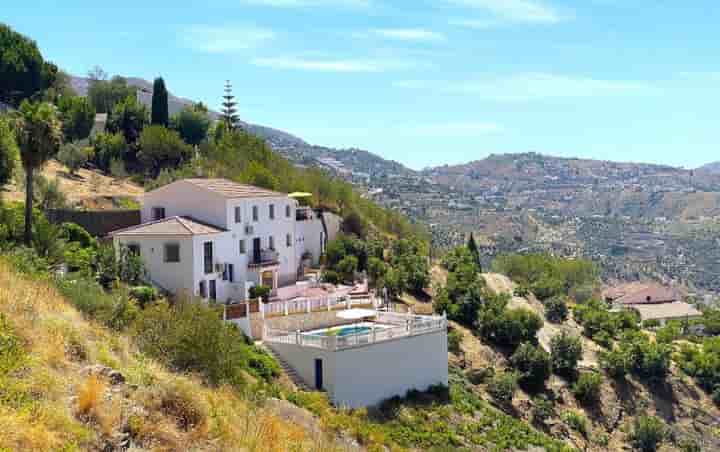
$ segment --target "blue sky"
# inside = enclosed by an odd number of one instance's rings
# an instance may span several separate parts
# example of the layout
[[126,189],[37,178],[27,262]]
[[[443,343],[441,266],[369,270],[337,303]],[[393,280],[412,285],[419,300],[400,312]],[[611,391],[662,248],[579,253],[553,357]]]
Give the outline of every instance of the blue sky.
[[202,101],[217,109],[225,79],[232,80],[243,120],[286,130],[314,144],[338,147],[360,147],[415,168],[480,159],[491,153],[535,151],[554,155],[662,163],[692,167],[720,159],[720,55],[718,51],[720,3],[709,0],[677,1],[633,0],[213,0],[96,2],[43,0],[25,1],[5,0],[0,19],[36,40],[45,56],[73,74],[84,74],[96,64],[109,72],[148,78],[162,75],[172,93]]

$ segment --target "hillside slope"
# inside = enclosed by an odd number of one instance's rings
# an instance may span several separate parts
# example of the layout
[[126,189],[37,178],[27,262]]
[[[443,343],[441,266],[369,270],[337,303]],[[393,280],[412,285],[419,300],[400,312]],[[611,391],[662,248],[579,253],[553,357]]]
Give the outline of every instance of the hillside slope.
[[330,441],[326,441],[318,432],[281,419],[281,402],[262,406],[243,398],[229,388],[208,388],[193,377],[175,374],[138,353],[125,337],[86,321],[76,310],[68,305],[49,282],[30,280],[18,274],[4,261],[0,261],[0,426],[0,450],[190,450],[242,450],[246,451],[337,450]]
[[[75,175],[71,175],[66,167],[56,160],[51,160],[43,168],[40,174],[49,180],[57,180],[61,191],[65,196],[68,203],[78,207],[96,209],[104,209],[122,207],[127,207],[139,202],[145,191],[142,187],[127,180],[118,179],[96,170],[84,168],[79,169]],[[18,201],[23,202],[25,198],[24,188],[12,183],[2,188],[2,198],[8,201]]]
[[[541,394],[531,394],[519,389],[509,406],[495,405],[511,416],[535,426],[541,431],[580,450],[603,452],[632,449],[629,437],[633,424],[640,416],[649,415],[659,417],[670,430],[670,439],[661,446],[661,451],[683,451],[682,444],[697,444],[702,451],[720,450],[720,411],[705,392],[673,365],[666,383],[653,385],[629,375],[623,382],[604,375],[599,403],[595,406],[586,406],[578,402],[572,391],[572,383],[553,373]],[[487,388],[487,375],[512,369],[507,356],[503,350],[482,340],[471,330],[453,321],[452,328],[460,334],[460,352],[451,356],[451,365],[462,369],[462,373],[479,382],[474,389],[487,401],[495,403]],[[538,333],[538,342],[546,349],[549,338],[563,330],[582,338],[584,354],[579,364],[580,371],[598,370],[597,353],[603,349],[600,345],[581,335],[581,328],[571,318],[560,324],[554,324],[547,321]],[[514,283],[503,274],[487,273],[482,275],[489,289],[497,293],[513,293]],[[508,307],[530,309],[545,318],[544,306],[531,294],[526,297],[513,297]],[[535,418],[538,409],[538,395],[554,402],[546,421],[540,422]],[[587,433],[577,432],[565,419],[568,413],[577,413],[587,420]]]

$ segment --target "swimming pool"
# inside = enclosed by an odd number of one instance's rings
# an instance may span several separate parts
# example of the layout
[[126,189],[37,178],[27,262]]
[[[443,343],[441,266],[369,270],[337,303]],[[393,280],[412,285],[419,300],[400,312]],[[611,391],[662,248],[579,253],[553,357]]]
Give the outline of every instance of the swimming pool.
[[321,331],[314,334],[325,336],[329,336],[334,335],[334,336],[343,337],[353,335],[364,334],[370,332],[371,328],[367,326],[349,326],[336,329]]

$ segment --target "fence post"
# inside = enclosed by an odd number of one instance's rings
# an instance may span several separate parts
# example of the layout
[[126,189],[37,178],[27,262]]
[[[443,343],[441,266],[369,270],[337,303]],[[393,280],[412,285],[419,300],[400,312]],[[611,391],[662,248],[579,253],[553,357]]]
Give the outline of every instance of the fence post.
[[284,307],[284,315],[287,316],[288,314],[288,301],[284,301],[283,303]]
[[[262,319],[265,319],[265,308],[264,303],[260,300],[258,300],[259,311]],[[250,306],[247,302],[248,316],[250,316]]]
[[307,305],[306,313],[311,313],[312,311],[312,300],[310,299],[306,299],[305,301]]
[[346,301],[346,308],[349,309],[350,309],[352,305],[351,302],[351,297],[347,296]]
[[330,311],[331,311],[331,298],[327,297],[325,299],[327,306],[327,310]]

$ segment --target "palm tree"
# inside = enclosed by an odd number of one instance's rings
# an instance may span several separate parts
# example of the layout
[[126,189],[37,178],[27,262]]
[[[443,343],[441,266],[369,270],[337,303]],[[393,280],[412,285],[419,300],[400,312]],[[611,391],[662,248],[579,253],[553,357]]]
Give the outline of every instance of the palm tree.
[[24,235],[25,244],[30,246],[32,238],[33,179],[35,170],[39,169],[51,158],[56,155],[62,142],[62,129],[56,107],[48,102],[31,102],[24,100],[21,105],[15,117],[15,132],[23,166],[26,174],[25,230]]

